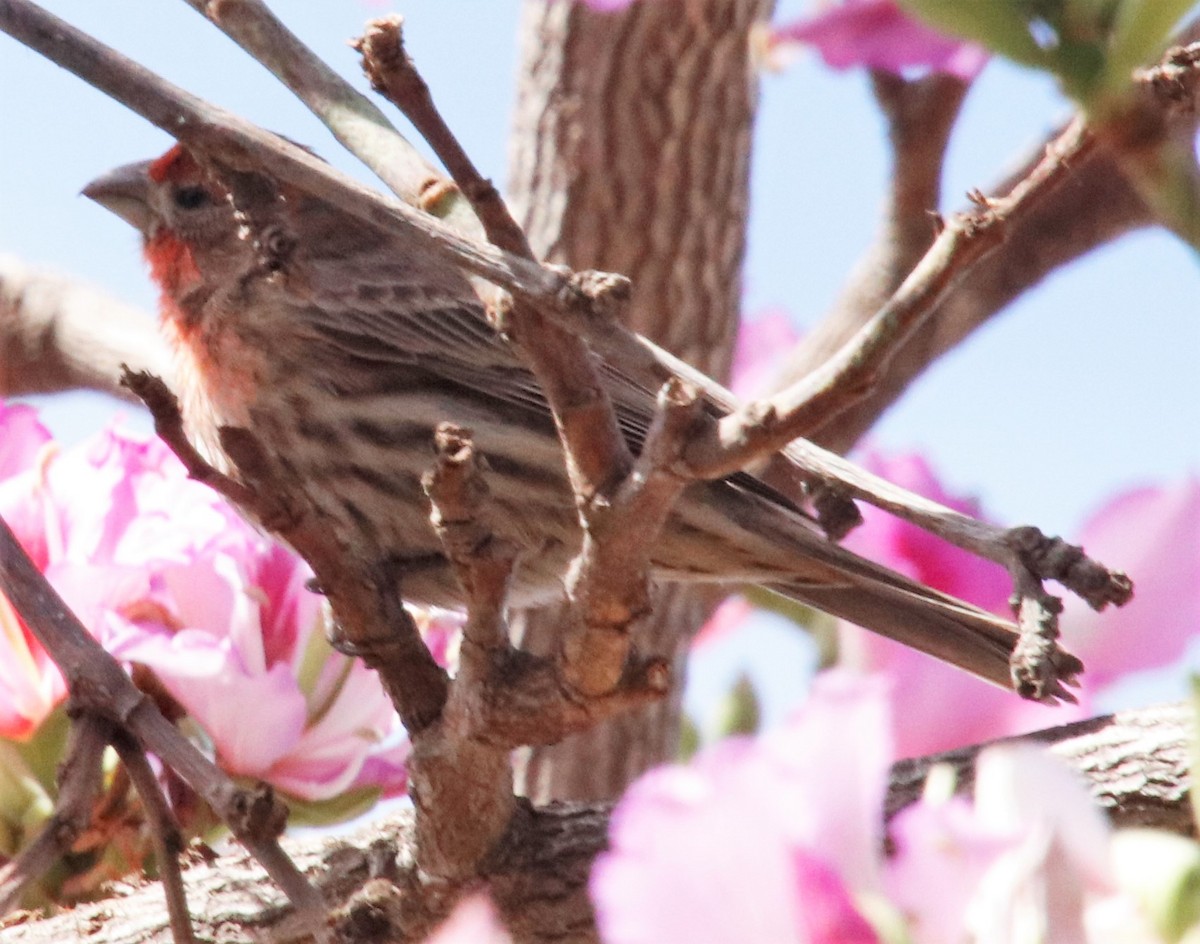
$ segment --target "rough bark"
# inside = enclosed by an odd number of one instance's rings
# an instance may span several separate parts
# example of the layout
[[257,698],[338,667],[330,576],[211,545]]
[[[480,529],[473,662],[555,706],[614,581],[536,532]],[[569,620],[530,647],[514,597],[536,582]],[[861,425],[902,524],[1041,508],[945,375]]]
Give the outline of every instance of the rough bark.
[[[594,13],[583,5],[529,0],[524,7],[521,33],[522,57],[511,153],[510,198],[536,252],[550,261],[625,274],[634,283],[629,325],[718,378],[727,371],[739,313],[748,198],[750,140],[757,93],[749,34],[772,9],[769,0],[682,0],[678,3],[636,4],[620,15]],[[532,799],[595,800],[614,797],[644,769],[672,756],[677,746],[686,642],[720,596],[710,591],[699,595],[662,587],[651,620],[639,630],[641,652],[672,658],[677,676],[672,696],[663,702],[616,719],[554,747],[534,750],[527,761],[523,788]],[[558,620],[550,614],[526,614],[517,624],[524,646],[538,653],[552,650]]]

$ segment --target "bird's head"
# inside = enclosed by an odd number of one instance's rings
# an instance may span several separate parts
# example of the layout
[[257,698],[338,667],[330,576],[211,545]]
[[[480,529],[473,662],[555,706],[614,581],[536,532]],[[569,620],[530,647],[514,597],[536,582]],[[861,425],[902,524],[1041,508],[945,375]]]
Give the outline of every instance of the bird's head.
[[246,251],[228,189],[186,149],[177,144],[158,159],[122,166],[92,181],[81,192],[134,226],[143,236],[146,258],[165,295],[176,300],[228,267],[230,254],[239,255]]

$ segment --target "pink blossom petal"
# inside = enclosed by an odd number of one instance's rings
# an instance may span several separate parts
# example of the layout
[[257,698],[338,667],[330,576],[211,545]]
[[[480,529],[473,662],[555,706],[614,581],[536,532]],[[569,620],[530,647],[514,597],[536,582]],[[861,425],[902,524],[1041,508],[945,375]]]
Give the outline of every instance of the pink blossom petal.
[[165,591],[180,624],[209,632],[215,637],[227,639],[247,672],[263,672],[268,668],[263,647],[263,640],[259,618],[259,595],[252,593],[238,562],[222,554],[214,554],[211,558],[194,561],[191,566],[173,564],[163,567],[160,572]]
[[43,450],[51,441],[51,433],[38,421],[36,411],[31,407],[20,404],[7,404],[0,398],[0,480],[6,479],[31,468],[36,464]]
[[[286,755],[273,765],[269,780],[288,792],[309,800],[329,799],[343,792],[353,784],[367,785],[360,773],[368,759],[380,753],[380,746],[389,735],[400,733],[398,718],[375,673],[356,660],[334,655],[327,662],[335,670],[341,663],[347,671],[330,704],[320,706],[320,716],[313,722],[311,704],[308,713],[310,722]],[[394,781],[406,777],[404,767],[381,757],[373,767],[376,777],[388,777],[371,783],[386,790],[395,787]]]
[[976,765],[975,808],[980,822],[1019,837],[1013,848],[997,858],[979,884],[967,910],[966,925],[974,940],[1002,942],[1017,939],[1024,928],[1041,927],[1041,938],[1050,941],[1083,941],[1086,897],[1111,895],[1116,889],[1110,866],[1108,824],[1076,772],[1043,750],[1024,745],[989,748],[980,755]]
[[797,896],[801,904],[801,939],[809,944],[878,944],[879,936],[857,909],[843,881],[836,871],[827,863],[802,851],[796,851],[793,862]]
[[7,599],[0,593],[0,737],[21,741],[30,737],[41,723],[65,696],[65,683],[58,669],[19,618]]
[[967,908],[975,889],[987,871],[1002,853],[1014,847],[1017,841],[1010,831],[981,822],[972,805],[963,797],[953,797],[939,802],[923,799],[901,811],[891,822],[889,831],[895,851],[888,863],[886,884],[889,897],[909,918],[912,937],[924,944],[957,944],[962,940]]
[[[612,816],[610,851],[597,860],[590,883],[603,938],[610,944],[696,940],[716,943],[750,941],[803,942],[827,920],[840,927],[862,929],[849,915],[846,887],[869,888],[876,883],[880,811],[888,761],[885,686],[835,672],[817,681],[808,704],[787,726],[756,739],[730,739],[702,752],[687,766],[667,766],[648,773],[631,787]],[[839,880],[835,886],[812,864],[819,857]],[[832,899],[803,899],[800,891]]]
[[777,372],[784,354],[794,347],[800,336],[785,311],[774,309],[743,320],[738,330],[730,374],[730,389],[740,397],[745,398],[764,388]]
[[1091,684],[1098,689],[1126,673],[1165,665],[1178,658],[1200,627],[1200,481],[1193,476],[1168,487],[1137,489],[1114,498],[1081,528],[1081,543],[1089,555],[1111,567],[1125,570],[1135,581],[1135,598],[1126,606],[1096,613],[1075,597],[1068,595],[1061,620],[1068,644],[1084,659]]
[[411,753],[411,743],[408,739],[407,734],[402,731],[376,746],[375,750],[364,761],[357,776],[348,789],[373,788],[380,790],[381,799],[397,797],[406,793],[408,781],[408,759]]
[[[114,654],[125,660],[142,663],[153,669],[171,695],[180,702],[213,740],[221,766],[232,773],[265,779],[271,767],[296,747],[306,723],[306,702],[286,664],[263,672],[246,667],[229,644],[202,630],[184,630],[172,636],[146,633],[129,635]],[[253,706],[253,723],[247,723],[247,706]]]
[[500,921],[493,905],[485,894],[477,894],[460,901],[447,920],[426,940],[425,944],[511,944],[511,938]]
[[456,670],[464,620],[464,616],[458,613],[434,608],[409,607],[425,643],[434,659],[439,665],[452,671]]
[[[638,781],[623,799],[610,824],[612,850],[599,858],[593,869],[591,888],[603,939],[609,944],[656,944],[663,941],[705,941],[711,944],[738,944],[745,941],[802,942],[799,903],[789,878],[792,857],[776,826],[752,807],[743,806],[733,784],[715,782],[704,772],[676,767],[653,771]],[[740,751],[723,749],[724,761],[734,764]]]
[[[882,809],[893,755],[891,735],[892,682],[882,676],[868,677],[832,669],[815,676],[807,700],[790,722],[761,736],[759,755],[771,765],[759,775],[768,784],[790,783],[786,796],[772,800],[793,841],[821,852],[856,889],[872,889],[878,884],[877,861],[882,839],[878,811]],[[823,758],[821,776],[813,776],[813,757]]]
[[318,621],[323,606],[322,597],[306,588],[312,574],[308,567],[298,556],[279,545],[273,545],[260,555],[251,580],[253,585],[261,589],[264,598],[261,615],[264,654],[268,664],[297,657],[300,650],[298,638]]
[[774,43],[801,42],[816,46],[826,64],[834,68],[868,67],[903,74],[913,69],[947,73],[969,81],[977,76],[987,62],[988,54],[982,47],[943,35],[911,18],[892,0],[847,0],[840,4],[828,7],[818,14],[780,26],[772,33]]

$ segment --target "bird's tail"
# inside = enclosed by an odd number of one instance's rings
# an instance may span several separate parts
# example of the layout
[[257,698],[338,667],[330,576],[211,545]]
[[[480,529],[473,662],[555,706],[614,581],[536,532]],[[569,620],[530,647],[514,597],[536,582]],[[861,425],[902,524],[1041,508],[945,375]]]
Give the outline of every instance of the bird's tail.
[[[868,572],[877,568],[868,561],[860,561],[868,566],[851,575],[842,570],[840,581],[830,583],[805,580],[770,584],[768,588],[789,598],[861,626],[958,667],[996,685],[1011,690],[1015,688],[1010,661],[1018,639],[1017,628],[1009,621],[880,567],[878,575]],[[1061,651],[1055,655],[1058,678],[1069,684],[1083,667],[1078,658]],[[1055,687],[1044,700],[1072,697],[1060,686]]]
[[[717,521],[708,509],[697,503],[681,506],[681,517],[696,530],[719,531],[723,541],[712,544],[714,560],[698,559],[695,544],[687,545],[692,580],[701,572],[740,571],[747,582],[757,583],[804,604],[849,621],[956,666],[1000,687],[1015,690],[1010,661],[1019,639],[1017,628],[1012,622],[922,584],[841,547],[824,536],[813,522],[793,507],[784,507],[762,496],[728,489],[721,497],[723,513]],[[1026,690],[1020,694],[1048,701],[1072,697],[1061,683],[1070,684],[1083,667],[1077,658],[1060,650],[1052,656],[1058,680],[1038,696]],[[673,551],[668,539],[664,551]]]

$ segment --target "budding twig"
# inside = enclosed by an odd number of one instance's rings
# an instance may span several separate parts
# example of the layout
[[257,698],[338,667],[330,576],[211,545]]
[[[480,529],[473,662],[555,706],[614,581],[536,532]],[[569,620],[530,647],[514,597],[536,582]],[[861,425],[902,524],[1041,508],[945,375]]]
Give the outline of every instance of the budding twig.
[[882,308],[836,353],[810,374],[766,401],[747,405],[742,411],[723,418],[712,433],[691,443],[685,458],[690,472],[700,478],[712,478],[732,472],[761,456],[777,450],[825,424],[869,394],[891,356],[973,266],[1002,243],[1007,226],[1068,177],[1074,161],[1081,159],[1095,144],[1082,120],[1075,120],[1048,150],[1042,163],[1006,197],[997,199],[976,196],[977,210],[953,217],[914,269]]
[[157,868],[164,888],[172,936],[175,944],[194,944],[195,939],[180,867],[180,856],[183,850],[183,842],[179,827],[143,749],[123,732],[116,732],[111,742],[126,769],[146,812],[155,852]]
[[[465,233],[478,231],[469,213],[455,207],[463,203],[441,174],[408,142],[377,107],[325,63],[274,15],[262,0],[185,0],[186,3],[223,31],[292,91],[322,122],[348,151],[362,160],[400,199],[459,225],[466,223]],[[445,198],[432,205],[426,197],[433,191]]]
[[[543,301],[517,291],[504,313],[506,329],[525,354],[552,409],[568,461],[568,471],[586,525],[588,503],[609,493],[632,466],[632,457],[617,425],[615,413],[593,356],[585,341],[556,324]],[[430,91],[403,46],[402,18],[394,15],[371,20],[363,37],[354,44],[363,56],[363,66],[375,89],[390,99],[414,124],[445,165],[480,219],[489,243],[505,252],[537,265],[526,235],[510,213],[493,184],[481,175],[434,104]]]

